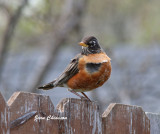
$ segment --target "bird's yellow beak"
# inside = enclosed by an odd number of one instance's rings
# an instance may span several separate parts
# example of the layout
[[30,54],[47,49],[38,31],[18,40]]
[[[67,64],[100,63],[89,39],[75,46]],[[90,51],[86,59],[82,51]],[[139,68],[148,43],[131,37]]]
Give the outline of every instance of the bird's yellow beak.
[[81,42],[78,44],[84,47],[88,47],[88,45],[83,42]]

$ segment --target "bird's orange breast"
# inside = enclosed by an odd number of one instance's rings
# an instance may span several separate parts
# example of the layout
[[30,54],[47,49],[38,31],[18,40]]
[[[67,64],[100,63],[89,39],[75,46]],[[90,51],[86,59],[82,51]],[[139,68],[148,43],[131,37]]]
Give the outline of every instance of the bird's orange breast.
[[[110,59],[105,53],[102,53],[98,54],[91,54],[87,56],[84,56],[79,59],[79,64],[78,66],[79,72],[70,79],[69,79],[67,83],[68,87],[72,89],[77,92],[82,92],[89,91],[96,88],[101,86],[103,85],[105,81],[107,81],[110,76],[111,72],[111,64]],[[88,71],[86,67],[87,63],[99,64],[100,62],[100,66],[97,71],[96,71],[92,73]]]

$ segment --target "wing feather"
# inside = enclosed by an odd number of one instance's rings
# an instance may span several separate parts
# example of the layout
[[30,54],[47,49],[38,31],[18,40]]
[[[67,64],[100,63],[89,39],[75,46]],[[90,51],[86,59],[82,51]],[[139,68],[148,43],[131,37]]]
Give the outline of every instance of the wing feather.
[[69,79],[79,72],[78,65],[79,58],[83,55],[79,54],[73,59],[72,60],[68,66],[66,68],[62,74],[56,79],[54,83],[54,87],[60,86],[63,87],[64,85],[65,84],[66,84]]

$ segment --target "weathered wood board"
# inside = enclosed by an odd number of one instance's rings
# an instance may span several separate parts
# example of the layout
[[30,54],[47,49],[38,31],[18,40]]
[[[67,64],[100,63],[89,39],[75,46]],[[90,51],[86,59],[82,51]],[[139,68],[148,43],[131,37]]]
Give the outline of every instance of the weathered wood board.
[[9,121],[10,114],[9,109],[1,93],[0,94],[0,134],[9,134],[10,133],[9,129],[10,131],[9,127],[9,125],[10,119]]
[[6,102],[0,92],[0,134],[61,134],[160,134],[160,115],[156,114],[149,113],[145,113],[141,107],[121,104],[111,103],[102,115],[99,112],[99,107],[96,102],[91,102],[84,99],[80,100],[81,99],[68,98],[64,99],[58,104],[56,109],[48,96],[33,93],[19,92],[15,92],[11,97],[6,104]]
[[102,122],[104,134],[150,134],[150,122],[148,118],[145,114],[141,107],[128,105],[118,104],[113,103],[111,104],[110,104],[106,111],[103,113],[102,118]]
[[150,113],[146,112],[146,114],[150,120],[150,133],[153,134],[160,134],[160,114],[152,113]]

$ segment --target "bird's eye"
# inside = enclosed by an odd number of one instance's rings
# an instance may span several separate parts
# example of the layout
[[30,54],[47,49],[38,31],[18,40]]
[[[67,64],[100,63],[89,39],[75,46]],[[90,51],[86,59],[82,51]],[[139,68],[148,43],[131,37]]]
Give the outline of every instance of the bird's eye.
[[96,41],[90,41],[89,44],[96,45]]

